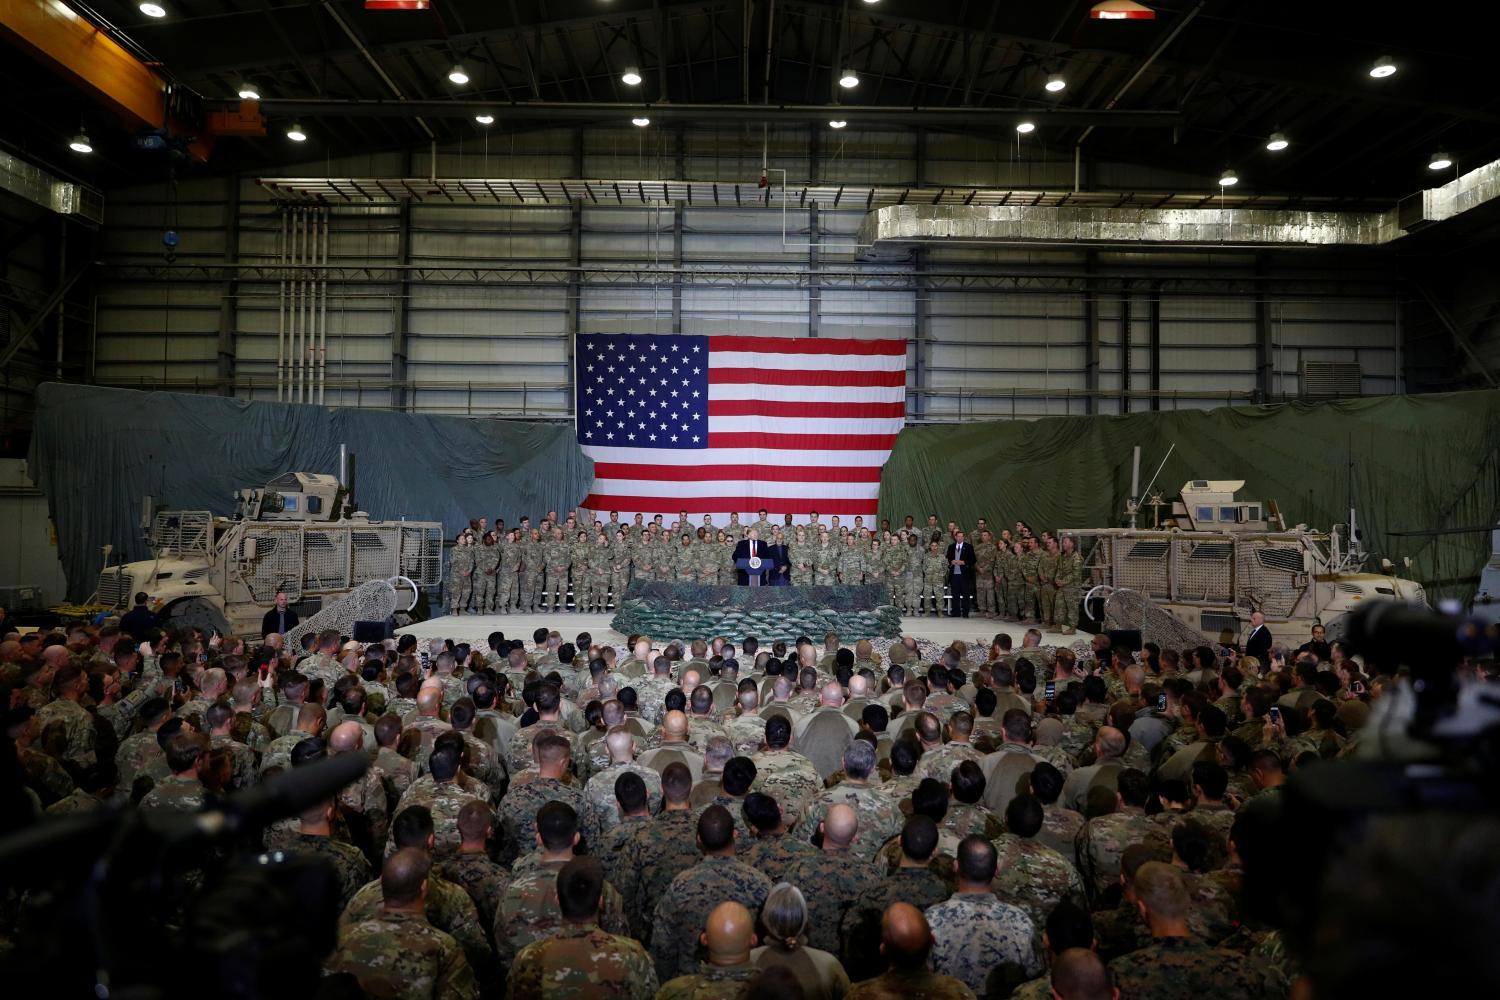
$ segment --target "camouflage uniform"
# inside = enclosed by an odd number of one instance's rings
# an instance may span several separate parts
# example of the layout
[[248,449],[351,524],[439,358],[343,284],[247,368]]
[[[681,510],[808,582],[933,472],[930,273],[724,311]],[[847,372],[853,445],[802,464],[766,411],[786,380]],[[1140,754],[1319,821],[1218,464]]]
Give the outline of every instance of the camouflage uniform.
[[813,572],[813,584],[820,586],[834,585],[837,581],[836,577],[840,559],[840,551],[831,539],[828,544],[824,545],[820,543],[813,546],[812,556]]
[[1083,571],[1083,557],[1075,548],[1074,552],[1060,552],[1057,575],[1062,582],[1057,594],[1056,619],[1057,625],[1064,630],[1072,630],[1076,628],[1079,603],[1082,595]]
[[764,744],[764,736],[767,719],[761,716],[758,712],[733,717],[726,725],[726,735],[734,742],[736,754],[749,757],[761,751]]
[[[461,947],[469,965],[476,975],[483,975],[491,961],[490,944],[473,902],[464,889],[439,876],[434,869],[427,879],[428,893],[424,908],[426,920],[433,927],[450,936]],[[381,881],[377,879],[359,888],[345,907],[340,918],[341,929],[377,918],[383,907]]]
[[1231,951],[1213,948],[1194,938],[1154,938],[1149,946],[1115,959],[1107,966],[1122,997],[1158,997],[1162,1000],[1185,1000],[1210,996],[1223,1000],[1250,1000],[1274,995],[1271,983],[1248,959]]
[[757,751],[750,759],[756,765],[756,775],[751,789],[771,796],[777,800],[784,820],[790,826],[795,824],[811,800],[822,793],[824,784],[814,765],[808,758],[790,749]]
[[[754,840],[754,834],[744,816],[743,805],[744,800],[727,795],[720,791],[701,803],[693,806],[692,811],[695,823],[710,806],[719,805],[726,809],[733,821],[737,837],[736,846],[736,853],[746,851]],[[712,787],[717,787],[719,782],[715,781]]]
[[498,817],[506,838],[501,853],[502,861],[532,851],[536,841],[536,816],[541,807],[552,801],[560,801],[573,808],[580,822],[588,816],[583,791],[555,779],[538,777],[523,784],[511,786],[498,808]]
[[482,542],[474,548],[475,567],[473,575],[474,585],[474,601],[476,613],[493,613],[496,588],[496,578],[500,563],[500,549],[493,543],[486,544]]
[[762,835],[748,845],[742,845],[738,857],[753,868],[764,873],[775,882],[785,881],[787,873],[794,865],[818,853],[819,849],[815,847],[804,837],[791,833]]
[[701,857],[696,840],[696,824],[688,810],[668,810],[648,823],[641,825],[620,852],[624,857],[622,864],[627,872],[626,883],[620,887],[633,937],[643,941],[648,939],[656,906],[678,874],[693,866]]
[[[612,606],[618,609],[630,581],[632,565],[632,549],[628,543],[624,544],[613,540],[610,545],[608,565],[610,595]],[[601,608],[604,603],[601,597]]]
[[997,873],[992,883],[993,890],[1000,899],[1026,911],[1037,928],[1044,927],[1047,917],[1060,901],[1067,900],[1086,908],[1087,903],[1083,881],[1076,867],[1068,858],[1036,841],[1007,833],[994,840],[999,857]]
[[632,557],[632,575],[634,579],[645,581],[653,581],[656,577],[657,558],[661,547],[653,541],[644,538],[635,546]]
[[43,803],[54,802],[65,798],[75,790],[74,781],[56,759],[34,747],[29,747],[19,751],[18,756],[27,777],[27,783],[38,795]]
[[[1022,581],[1020,599],[1018,605],[1018,619],[1024,622],[1032,619],[1032,615],[1038,615],[1039,581],[1039,564],[1040,552],[1035,550],[1025,550],[1018,558]],[[1038,616],[1037,621],[1042,621]]]
[[823,849],[794,863],[783,878],[800,889],[806,899],[808,914],[808,941],[814,947],[838,956],[840,945],[840,930],[846,915],[856,899],[862,894],[883,884],[882,876],[874,867],[855,858],[846,850],[838,851]]
[[471,545],[457,545],[449,552],[449,567],[447,597],[449,613],[462,614],[469,602],[473,591],[473,574],[476,561],[474,549]]
[[[1039,934],[1025,911],[1003,902],[991,893],[961,893],[924,911],[934,939],[931,961],[933,970],[959,978],[977,993],[1008,996],[1008,986],[1035,978],[1044,968],[1039,949]],[[992,980],[997,984],[995,990],[988,987]]]
[[1002,835],[1004,831],[1004,824],[999,817],[977,804],[967,804],[951,801],[945,817],[939,827],[960,841],[967,836],[976,835],[992,840]]
[[846,585],[861,585],[865,583],[866,577],[871,571],[867,551],[858,544],[854,543],[844,545],[840,554],[839,569],[840,582]]
[[1044,807],[1043,827],[1035,839],[1066,857],[1074,857],[1076,849],[1075,840],[1085,821],[1081,813],[1067,808],[1058,803]]
[[694,544],[696,579],[699,584],[708,585],[717,585],[720,578],[724,552],[711,538]]
[[950,886],[926,867],[914,868],[901,868],[866,886],[858,892],[844,914],[839,927],[840,949],[834,952],[842,957],[852,979],[859,980],[877,974],[886,964],[879,951],[882,918],[889,905],[898,902],[906,902],[922,910],[947,900],[951,893]]
[[608,834],[621,824],[621,816],[614,789],[617,779],[626,772],[634,773],[641,777],[646,786],[648,797],[647,810],[654,816],[661,807],[662,795],[660,774],[656,771],[633,762],[608,766],[591,777],[583,791],[585,807],[582,815],[584,834],[590,845],[603,844]]
[[227,749],[230,754],[232,763],[231,790],[238,791],[244,789],[254,782],[256,774],[255,755],[249,747],[232,739],[227,735],[210,735],[210,745],[212,750]]
[[680,975],[665,983],[657,995],[657,1000],[736,1000],[744,995],[751,981],[755,979],[760,970],[753,963],[731,966],[716,966],[706,962],[699,964],[697,973]]
[[705,856],[701,861],[677,875],[656,905],[653,916],[650,950],[660,980],[664,982],[695,967],[699,935],[710,912],[721,903],[728,901],[740,902],[753,914],[758,913],[772,887],[770,880],[762,873],[733,858]]
[[953,769],[966,761],[971,761],[982,767],[984,756],[972,744],[949,742],[922,756],[919,761],[915,773],[922,778],[931,777],[946,785],[950,783]]
[[510,876],[506,869],[482,851],[456,854],[434,867],[434,871],[444,880],[462,888],[471,898],[487,940],[492,928],[492,922],[502,894]]
[[532,540],[528,537],[519,544],[521,552],[521,565],[518,580],[518,611],[525,613],[534,613],[544,600],[542,591],[543,569],[542,542]]
[[387,802],[399,802],[416,776],[414,764],[391,747],[381,747],[376,752],[371,771],[378,774],[387,797]]
[[1001,618],[1008,620],[1019,619],[1019,608],[1023,586],[1020,558],[1013,550],[1008,549],[999,553],[997,559],[997,595]]
[[851,854],[866,861],[872,860],[885,842],[900,832],[905,819],[896,802],[876,786],[858,785],[847,781],[832,788],[826,789],[809,802],[802,813],[798,828],[799,835],[809,839],[814,835],[827,812],[833,805],[848,804],[857,813],[858,829],[850,850]]
[[555,613],[566,608],[567,598],[570,549],[569,543],[554,538],[543,542],[540,547],[540,553],[544,575],[542,599],[536,603],[549,613]]
[[197,811],[203,805],[206,789],[198,778],[183,778],[172,775],[156,783],[152,790],[140,801],[140,809],[158,809],[188,812]]
[[1133,844],[1155,844],[1165,848],[1169,847],[1169,831],[1164,825],[1152,823],[1140,807],[1127,806],[1118,811],[1088,820],[1078,832],[1075,842],[1075,857],[1087,891],[1092,899],[1096,899],[1119,881],[1121,856],[1125,848]]
[[478,994],[473,972],[455,939],[430,925],[421,915],[405,912],[383,912],[341,929],[337,948],[324,965],[330,973],[346,972],[355,975],[365,996],[393,1000],[474,1000]]
[[42,706],[34,716],[38,732],[44,731],[50,724],[61,723],[66,735],[66,745],[61,754],[61,760],[80,772],[94,766],[96,761],[97,739],[93,715],[78,703],[59,698]]
[[879,579],[889,587],[890,603],[900,606],[904,603],[906,590],[907,562],[904,548],[894,543],[883,546],[879,554],[878,566],[873,568],[879,573]]
[[71,815],[82,812],[88,812],[102,808],[103,804],[99,799],[92,795],[75,788],[71,793],[46,807],[44,811],[48,816],[61,815]]
[[[456,853],[462,839],[457,827],[458,814],[464,805],[471,801],[485,801],[479,796],[471,793],[455,782],[438,783],[430,775],[414,780],[392,813],[393,819],[409,806],[420,805],[428,808],[432,815],[435,831],[434,861],[442,860]],[[388,835],[385,854],[388,858],[396,850]]]
[[657,995],[658,981],[653,963],[643,947],[630,938],[609,933],[591,923],[566,923],[552,937],[530,943],[518,955],[508,977],[507,996],[516,1000],[543,996],[560,1000],[617,997],[632,1000],[651,1000]]
[[903,580],[905,588],[903,599],[903,608],[907,614],[920,614],[923,579],[924,575],[923,566],[927,552],[926,546],[909,544],[900,549],[905,561],[905,568],[903,574]]
[[1039,594],[1041,609],[1041,621],[1049,626],[1055,623],[1056,603],[1058,588],[1056,584],[1059,568],[1059,552],[1044,550],[1039,553],[1037,561],[1037,572],[1039,583]]
[[499,560],[495,578],[496,604],[496,612],[508,615],[515,607],[519,586],[519,570],[523,557],[522,544],[501,539],[497,543]]
[[944,577],[948,564],[943,551],[929,551],[924,552],[922,559],[922,580],[920,595],[926,603],[928,614],[942,614],[944,597]]
[[892,969],[876,977],[853,985],[845,995],[845,1000],[887,1000],[896,996],[908,1000],[976,1000],[975,992],[959,979],[923,970],[900,970]]
[[981,543],[975,545],[975,556],[977,609],[979,614],[993,617],[996,613],[996,603],[995,572],[998,553],[993,543]]
[[[544,861],[530,870],[514,876],[503,892],[494,920],[494,943],[496,956],[501,967],[511,966],[520,951],[535,942],[550,938],[563,924],[556,894],[557,875],[567,861]],[[620,895],[614,887],[606,881],[600,900],[600,926],[610,934],[627,935],[628,929]]]
[[551,732],[571,740],[570,735],[563,723],[557,720],[542,720],[518,730],[516,734],[511,740],[508,749],[508,769],[511,774],[516,774],[534,766],[533,753],[533,745],[535,738],[543,732]]
[[337,875],[340,888],[339,901],[341,910],[349,904],[358,890],[370,881],[370,868],[363,854],[356,847],[336,841],[327,836],[305,834],[298,832],[289,843],[291,853],[307,856],[321,856],[331,863]]

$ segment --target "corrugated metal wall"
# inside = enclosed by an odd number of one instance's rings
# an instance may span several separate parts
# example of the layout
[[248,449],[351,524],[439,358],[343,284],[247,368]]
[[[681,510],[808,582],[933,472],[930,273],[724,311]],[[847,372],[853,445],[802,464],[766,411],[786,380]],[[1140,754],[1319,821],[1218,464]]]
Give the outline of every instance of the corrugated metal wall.
[[[1261,390],[1269,399],[1296,395],[1301,360],[1358,360],[1367,394],[1402,392],[1399,315],[1387,265],[1374,256],[1352,265],[1315,254],[1123,253],[1075,248],[926,248],[914,260],[858,265],[859,277],[823,282],[813,270],[849,271],[863,206],[819,207],[814,247],[811,212],[740,205],[474,204],[426,201],[401,207],[334,206],[329,214],[329,263],[342,266],[561,267],[576,263],[586,270],[578,280],[369,282],[331,287],[327,329],[326,403],[561,417],[569,412],[570,331],[754,332],[800,336],[902,336],[912,340],[909,411],[913,418],[943,420],[1223,405]],[[94,374],[99,382],[217,391],[228,365],[237,395],[275,399],[279,286],[274,282],[159,279],[100,286]],[[759,144],[724,134],[645,132],[548,132],[490,140],[490,150],[445,150],[438,156],[439,175],[472,177],[689,177],[753,182],[760,174]],[[848,136],[810,152],[806,135],[790,131],[769,137],[770,165],[790,178],[894,183],[1011,185],[1071,183],[1071,163],[1032,161],[1005,144],[959,139]],[[174,208],[181,263],[275,262],[281,246],[282,215],[252,178],[183,182]],[[102,251],[109,262],[159,262],[167,201],[160,186],[110,192]],[[326,161],[281,173],[292,176],[403,176],[401,154]],[[1181,178],[1100,164],[1094,182],[1171,189]],[[405,324],[406,390],[394,392],[393,336]],[[603,271],[644,266],[664,268],[647,283],[606,277]],[[711,284],[690,275],[675,288],[670,268],[729,271]],[[418,152],[408,168],[417,177],[432,171],[430,157]],[[797,271],[796,281],[765,281],[773,267]],[[895,289],[881,275],[902,275]]]

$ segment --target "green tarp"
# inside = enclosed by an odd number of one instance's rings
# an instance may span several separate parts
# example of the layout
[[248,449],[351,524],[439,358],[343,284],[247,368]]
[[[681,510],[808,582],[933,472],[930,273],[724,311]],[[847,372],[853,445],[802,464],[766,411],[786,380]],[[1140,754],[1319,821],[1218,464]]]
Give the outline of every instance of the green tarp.
[[[1347,522],[1351,482],[1370,570],[1385,556],[1396,565],[1398,574],[1422,582],[1434,604],[1447,597],[1468,605],[1491,547],[1488,527],[1500,522],[1500,390],[1187,411],[906,427],[881,475],[880,516],[897,525],[909,513],[921,524],[929,512],[972,526],[980,516],[998,529],[1023,519],[1035,529],[1120,526],[1130,483],[1132,446],[1142,446],[1141,489],[1172,446],[1176,446],[1152,489],[1170,501],[1190,479],[1244,479],[1240,499],[1277,502],[1289,525],[1300,522],[1321,530]],[[1398,533],[1453,528],[1484,528],[1475,532],[1417,536]]]
[[47,496],[71,600],[84,599],[94,590],[106,542],[114,546],[111,563],[149,558],[138,523],[144,494],[174,508],[232,514],[235,490],[262,487],[277,475],[293,471],[337,474],[339,445],[346,444],[352,457],[355,501],[374,518],[441,521],[449,538],[472,517],[504,518],[511,526],[525,513],[537,523],[549,509],[566,510],[588,493],[593,463],[583,454],[569,425],[263,402],[199,395],[147,392],[52,383],[40,385],[29,462],[32,477]]

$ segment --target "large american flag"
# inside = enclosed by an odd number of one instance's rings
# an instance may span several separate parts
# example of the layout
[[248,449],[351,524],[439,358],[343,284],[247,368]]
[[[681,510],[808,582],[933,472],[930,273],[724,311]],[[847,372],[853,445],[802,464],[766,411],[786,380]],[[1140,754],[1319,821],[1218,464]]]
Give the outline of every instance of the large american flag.
[[595,464],[595,481],[583,507],[596,513],[713,515],[721,525],[731,512],[746,518],[764,507],[771,514],[876,515],[881,470],[904,423],[906,340],[669,335],[579,334],[575,348],[576,426],[579,443]]

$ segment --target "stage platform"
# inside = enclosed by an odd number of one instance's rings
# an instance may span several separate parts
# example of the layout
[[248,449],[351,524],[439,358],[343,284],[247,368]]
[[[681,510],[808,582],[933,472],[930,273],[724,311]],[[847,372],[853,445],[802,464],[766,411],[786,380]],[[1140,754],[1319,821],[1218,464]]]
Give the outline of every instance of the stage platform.
[[[421,638],[449,638],[483,646],[491,632],[501,631],[509,638],[521,638],[530,645],[533,632],[541,626],[557,630],[566,641],[572,641],[579,632],[588,631],[596,643],[609,642],[623,650],[626,638],[609,627],[614,614],[584,614],[561,612],[553,615],[534,614],[442,616],[398,630],[398,634],[411,634]],[[925,616],[903,616],[902,633],[945,647],[957,638],[973,645],[980,644],[986,648],[995,635],[1003,632],[1011,635],[1015,646],[1020,647],[1025,625],[972,616],[968,619]],[[1091,636],[1081,630],[1070,637],[1044,629],[1042,641],[1044,645],[1070,646],[1080,640],[1087,642]],[[844,636],[845,644],[851,644],[860,636]],[[810,637],[821,646],[823,637],[819,635]],[[678,637],[654,637],[659,641]]]

